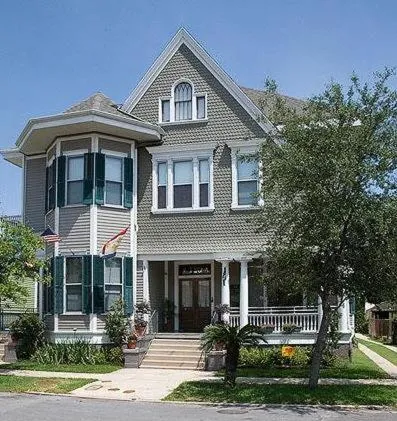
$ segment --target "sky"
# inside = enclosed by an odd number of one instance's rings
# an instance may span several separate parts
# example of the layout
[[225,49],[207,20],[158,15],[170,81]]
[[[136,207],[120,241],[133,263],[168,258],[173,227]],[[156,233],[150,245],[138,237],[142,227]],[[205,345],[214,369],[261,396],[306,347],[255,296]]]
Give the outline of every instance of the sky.
[[[397,3],[393,0],[289,0],[166,0],[113,0],[0,0],[0,149],[12,147],[30,118],[56,114],[100,90],[117,103],[123,103],[138,82],[178,29],[183,26],[196,38],[238,84],[245,87],[262,88],[266,76],[276,79],[281,93],[302,98],[306,98],[322,91],[329,81],[335,80],[346,84],[353,70],[365,80],[370,79],[373,72],[388,66],[397,66]],[[0,214],[21,214],[21,170],[0,158]]]

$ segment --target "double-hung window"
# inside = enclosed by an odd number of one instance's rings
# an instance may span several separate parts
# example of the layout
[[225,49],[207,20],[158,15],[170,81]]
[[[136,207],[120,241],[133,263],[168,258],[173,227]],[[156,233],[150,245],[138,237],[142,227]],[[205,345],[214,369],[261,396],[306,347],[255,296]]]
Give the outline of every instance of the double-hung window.
[[123,202],[123,158],[115,156],[105,155],[105,204],[115,205],[122,206]]
[[114,258],[105,259],[104,262],[104,308],[106,312],[110,310],[112,306],[117,300],[121,298],[122,294],[122,258],[112,257]]
[[156,213],[167,212],[209,211],[213,210],[213,150],[217,144],[213,142],[201,144],[199,149],[198,145],[193,145],[190,151],[181,151],[179,146],[165,146],[147,147],[148,151],[153,155],[153,199],[152,212]]
[[83,203],[84,173],[84,156],[81,155],[77,156],[67,156],[67,172],[66,176],[67,198],[67,205],[79,204]]
[[66,304],[66,312],[82,312],[82,279],[83,263],[81,257],[67,257],[66,260],[65,286]]
[[237,156],[237,189],[238,205],[258,205],[258,199],[257,195],[258,191],[258,164],[257,160],[253,157],[249,156],[245,157]]

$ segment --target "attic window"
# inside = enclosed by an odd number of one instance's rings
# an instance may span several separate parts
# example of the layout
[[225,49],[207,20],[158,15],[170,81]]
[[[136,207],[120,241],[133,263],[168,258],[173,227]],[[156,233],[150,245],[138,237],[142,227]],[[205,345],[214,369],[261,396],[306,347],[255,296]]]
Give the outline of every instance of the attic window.
[[174,84],[171,90],[171,96],[169,97],[160,98],[159,105],[159,122],[164,123],[187,122],[191,121],[204,120],[207,118],[207,94],[195,93],[193,84],[189,81],[185,80],[180,80]]

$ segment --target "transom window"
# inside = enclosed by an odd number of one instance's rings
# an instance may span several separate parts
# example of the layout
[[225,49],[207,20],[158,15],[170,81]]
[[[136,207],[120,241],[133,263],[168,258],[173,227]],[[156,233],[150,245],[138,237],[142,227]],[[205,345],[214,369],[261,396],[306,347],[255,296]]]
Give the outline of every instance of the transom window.
[[117,205],[122,206],[123,188],[123,159],[119,157],[106,155],[105,158],[105,204]]
[[113,258],[105,259],[104,262],[104,308],[106,312],[110,310],[112,306],[117,300],[121,298],[122,294],[122,259],[115,257]]
[[67,205],[79,204],[83,203],[83,197],[84,175],[84,156],[78,155],[80,156],[67,156],[67,174],[66,178],[67,194]]
[[206,95],[204,94],[195,93],[193,86],[189,81],[182,81],[173,88],[170,97],[160,99],[159,120],[164,123],[171,122],[179,122],[195,120],[202,120],[207,118],[207,106]]
[[258,205],[257,191],[258,193],[258,162],[254,158],[246,157],[238,157],[237,162],[237,185],[238,205]]
[[82,257],[67,257],[66,260],[65,286],[66,302],[66,312],[81,312],[82,310]]

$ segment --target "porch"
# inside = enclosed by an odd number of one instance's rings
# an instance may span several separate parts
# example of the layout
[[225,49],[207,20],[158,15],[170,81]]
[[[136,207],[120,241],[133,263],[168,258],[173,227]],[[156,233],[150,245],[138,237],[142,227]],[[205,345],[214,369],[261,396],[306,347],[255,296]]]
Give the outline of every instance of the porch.
[[[230,306],[230,313],[223,315],[223,319],[233,326],[243,326],[247,324],[273,326],[272,332],[267,335],[268,342],[276,344],[286,341],[305,344],[314,343],[322,318],[320,301],[310,303],[303,293],[293,296],[280,292],[272,293],[255,280],[255,267],[251,259],[221,259],[216,257],[211,260],[155,260],[138,260],[138,276],[135,300],[138,302],[144,300],[150,301],[151,305],[159,314],[159,332],[202,332],[204,327],[209,324],[213,318],[216,306],[222,304]],[[342,334],[342,342],[348,341],[354,329],[354,315],[350,314],[350,307],[347,301],[339,307],[339,330]],[[298,327],[289,333],[287,325]]]

